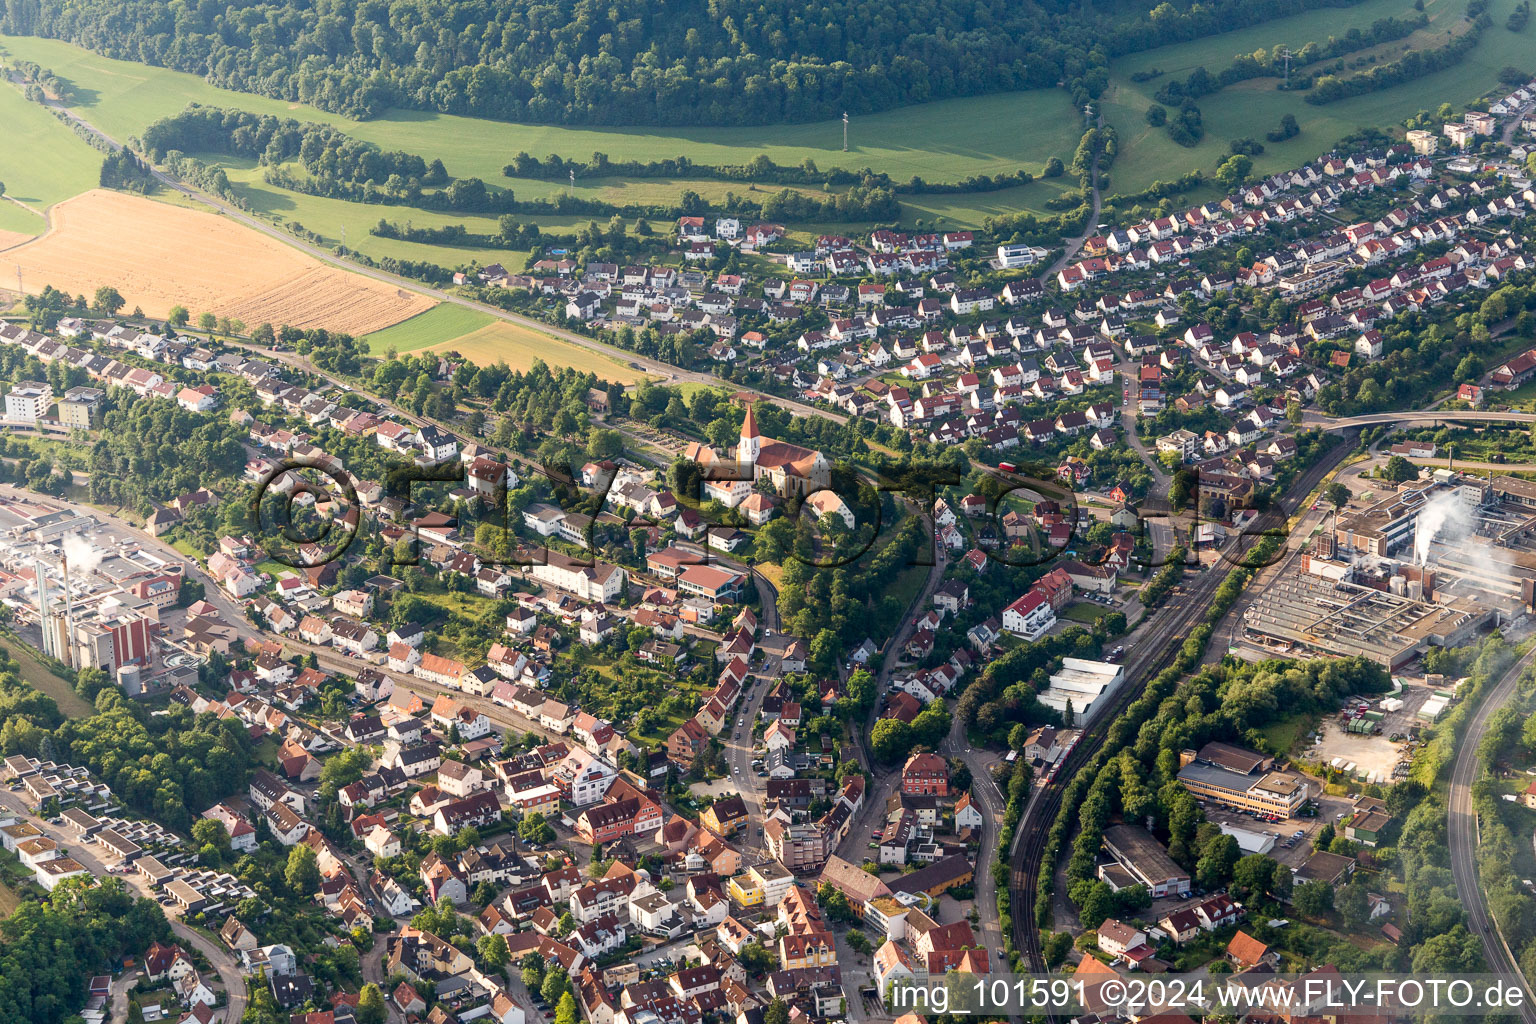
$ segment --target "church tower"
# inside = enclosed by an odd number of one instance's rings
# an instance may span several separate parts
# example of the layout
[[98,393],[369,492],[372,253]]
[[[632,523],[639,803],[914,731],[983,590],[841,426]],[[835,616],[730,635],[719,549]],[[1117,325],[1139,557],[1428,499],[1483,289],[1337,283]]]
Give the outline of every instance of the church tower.
[[756,424],[753,405],[748,403],[745,418],[741,428],[740,437],[737,448],[737,459],[740,463],[755,466],[761,449],[761,437]]

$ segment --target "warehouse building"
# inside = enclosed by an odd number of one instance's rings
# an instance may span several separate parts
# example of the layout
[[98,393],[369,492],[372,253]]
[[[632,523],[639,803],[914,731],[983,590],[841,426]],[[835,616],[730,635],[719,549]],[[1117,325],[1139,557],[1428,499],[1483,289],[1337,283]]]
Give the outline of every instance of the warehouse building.
[[1116,825],[1104,830],[1103,846],[1115,863],[1100,865],[1097,876],[1116,890],[1137,884],[1146,886],[1155,899],[1190,892],[1191,877],[1169,855],[1163,845],[1144,829],[1128,825]]
[[1402,593],[1380,590],[1343,579],[1334,580],[1306,573],[1281,574],[1260,591],[1244,616],[1244,627],[1249,638],[1270,647],[1289,649],[1293,645],[1340,657],[1363,656],[1393,671],[1421,654],[1431,646],[1463,646],[1490,619],[1492,611],[1463,596],[1437,603],[1415,595],[1405,586]]

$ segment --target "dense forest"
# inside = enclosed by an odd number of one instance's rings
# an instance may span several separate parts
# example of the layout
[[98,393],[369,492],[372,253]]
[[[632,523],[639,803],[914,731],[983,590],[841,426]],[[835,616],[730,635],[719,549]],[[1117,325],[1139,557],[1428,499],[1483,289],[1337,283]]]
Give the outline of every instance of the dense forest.
[[2,0],[0,32],[63,38],[110,56],[196,73],[219,85],[308,103],[356,117],[372,117],[396,106],[519,121],[609,124],[744,124],[802,121],[883,110],[927,100],[1064,84],[1080,102],[1105,88],[1110,57],[1234,29],[1321,6],[1348,6],[1348,0],[1216,0],[1183,8],[1164,2],[1132,15],[1058,0],[935,0],[929,4],[871,6],[846,0],[793,4],[780,0],[657,0],[620,7],[579,0],[555,6],[523,0],[368,0],[343,4],[280,0],[170,5],[147,0]]

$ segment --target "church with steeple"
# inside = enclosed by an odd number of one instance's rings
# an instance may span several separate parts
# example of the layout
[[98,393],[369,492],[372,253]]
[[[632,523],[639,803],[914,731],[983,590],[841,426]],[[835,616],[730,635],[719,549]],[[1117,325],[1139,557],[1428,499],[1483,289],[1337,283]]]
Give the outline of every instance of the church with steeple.
[[707,445],[695,443],[688,446],[684,456],[697,462],[706,469],[705,499],[714,499],[733,509],[751,495],[758,481],[766,479],[777,493],[786,497],[803,496],[827,486],[830,480],[830,465],[821,452],[763,436],[759,431],[752,405],[748,404],[735,452],[727,454]]

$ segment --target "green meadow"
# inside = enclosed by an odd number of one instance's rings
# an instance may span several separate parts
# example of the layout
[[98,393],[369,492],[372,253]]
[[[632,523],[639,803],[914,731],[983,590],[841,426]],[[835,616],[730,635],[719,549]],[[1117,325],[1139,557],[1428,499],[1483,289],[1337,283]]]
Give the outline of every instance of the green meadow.
[[[595,179],[566,183],[503,178],[501,168],[517,151],[581,158],[600,151],[614,160],[651,160],[685,155],[698,163],[744,164],[761,152],[782,165],[813,159],[820,167],[870,167],[902,181],[914,175],[936,182],[1024,168],[1038,174],[1051,156],[1071,159],[1083,122],[1062,89],[940,101],[854,120],[845,154],[840,122],[741,128],[577,128],[503,123],[402,109],[363,123],[299,104],[220,89],[194,75],[105,58],[59,40],[0,36],[0,49],[51,68],[73,85],[75,109],[109,135],[122,140],[193,102],[330,124],[383,147],[442,159],[451,175],[476,177],[530,200],[567,194],[624,205],[669,205],[685,187],[718,204],[730,192],[746,195],[777,190],[778,185],[708,180]],[[1463,64],[1413,82],[1323,106],[1307,105],[1301,92],[1278,92],[1273,79],[1249,80],[1199,100],[1206,137],[1192,149],[1173,144],[1165,129],[1148,127],[1143,116],[1163,82],[1202,66],[1215,75],[1238,53],[1324,41],[1387,16],[1412,17],[1412,0],[1367,0],[1347,7],[1327,8],[1116,60],[1101,104],[1106,122],[1117,129],[1119,148],[1106,191],[1133,192],[1193,169],[1213,170],[1228,154],[1229,141],[1245,136],[1265,141],[1254,170],[1266,173],[1303,163],[1362,126],[1392,127],[1421,109],[1468,103],[1495,87],[1500,68],[1529,63],[1528,37],[1503,28],[1516,0],[1492,0],[1493,25]],[[250,162],[209,155],[226,167],[233,184],[255,212],[277,223],[297,222],[329,244],[343,242],[372,258],[519,264],[526,254],[496,249],[442,247],[374,237],[368,231],[382,218],[427,227],[463,223],[472,233],[495,233],[496,218],[306,196],[268,185]],[[0,150],[0,177],[18,197],[43,206],[95,184],[96,153],[14,90],[2,90],[0,122],[18,125],[29,145]],[[992,192],[901,197],[909,224],[979,226],[986,218],[1024,210],[1048,215],[1047,202],[1076,184],[1067,177]],[[1461,26],[1465,0],[1423,0],[1431,24],[1412,37],[1344,58],[1347,68],[1366,55],[1390,61],[1408,46],[1441,46],[1448,30]],[[37,232],[39,219],[10,204],[0,204],[0,229]],[[1297,117],[1302,134],[1279,144],[1262,140],[1287,112]],[[546,231],[567,232],[585,224],[587,216],[526,217]],[[797,232],[858,231],[863,225],[796,224]],[[1132,76],[1157,70],[1163,75],[1138,84]]]
[[392,348],[402,354],[415,351],[469,334],[492,323],[496,319],[488,314],[451,303],[441,303],[433,308],[383,330],[367,335],[364,339],[373,353],[382,354]]
[[[7,83],[0,83],[0,119],[5,140],[0,146],[0,179],[7,195],[38,211],[97,185],[102,156],[44,108],[26,100],[19,89]],[[39,234],[46,226],[41,216],[29,212],[13,202],[0,202],[0,230]]]
[[10,53],[48,67],[72,83],[77,98],[74,107],[103,130],[121,139],[137,133],[147,124],[195,102],[336,125],[381,147],[441,158],[451,175],[476,176],[490,183],[502,181],[501,168],[520,150],[542,157],[552,153],[584,157],[602,151],[615,160],[655,160],[685,155],[700,164],[744,164],[762,152],[779,164],[797,164],[809,157],[824,167],[873,168],[901,181],[916,174],[932,181],[954,180],[973,174],[1007,172],[1022,167],[1038,173],[1052,154],[1069,160],[1081,134],[1081,119],[1062,90],[1042,90],[936,102],[855,119],[851,127],[849,152],[843,152],[841,121],[743,128],[579,128],[515,124],[399,109],[380,119],[359,123],[305,105],[216,88],[195,75],[105,58],[63,41],[0,35],[0,44]]
[[[1531,69],[1532,46],[1530,32],[1510,33],[1503,25],[1517,0],[1492,0],[1489,10],[1495,24],[1484,32],[1475,50],[1459,65],[1392,88],[1320,106],[1305,103],[1303,92],[1279,92],[1273,78],[1253,79],[1198,99],[1206,134],[1198,146],[1184,149],[1172,141],[1165,128],[1146,125],[1145,112],[1164,83],[1203,66],[1214,76],[1238,54],[1285,45],[1297,50],[1308,41],[1323,42],[1354,27],[1366,28],[1376,19],[1391,16],[1406,18],[1415,14],[1411,0],[1367,0],[1348,8],[1325,8],[1226,34],[1161,48],[1115,62],[1103,105],[1104,119],[1118,130],[1119,152],[1111,172],[1110,192],[1134,192],[1195,167],[1211,172],[1229,153],[1229,141],[1248,136],[1263,142],[1266,151],[1254,160],[1256,173],[1271,173],[1300,164],[1331,148],[1339,139],[1363,127],[1392,128],[1422,109],[1434,110],[1447,101],[1458,109],[1498,86],[1497,73],[1508,64]],[[1443,45],[1446,31],[1461,21],[1465,8],[1464,0],[1424,0],[1431,26],[1410,38],[1414,45]],[[1278,144],[1263,138],[1288,112],[1296,117],[1302,133]],[[1380,46],[1380,59],[1392,60],[1410,40]],[[1161,70],[1163,76],[1139,83],[1131,81],[1134,73]],[[1346,73],[1355,73],[1349,65],[1362,54],[1345,56]]]

